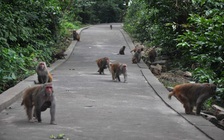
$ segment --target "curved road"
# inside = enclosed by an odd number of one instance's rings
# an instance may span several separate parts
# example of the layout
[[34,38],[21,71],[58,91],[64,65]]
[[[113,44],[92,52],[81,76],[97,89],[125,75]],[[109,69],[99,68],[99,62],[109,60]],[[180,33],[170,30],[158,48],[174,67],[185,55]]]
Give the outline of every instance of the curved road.
[[[138,65],[131,63],[132,53],[131,55],[130,50],[133,46],[126,34],[121,29],[121,24],[113,24],[113,30],[110,30],[108,23],[89,27],[81,32],[81,41],[76,43],[73,40],[73,44],[74,49],[68,59],[52,71],[53,77],[53,82],[56,99],[56,121],[57,125],[49,125],[50,119],[49,110],[42,113],[42,123],[29,123],[26,117],[24,108],[20,106],[21,97],[7,109],[0,112],[0,140],[49,140],[50,135],[65,134],[65,138],[72,140],[184,140],[206,140],[213,139],[211,135],[200,131],[194,124],[189,121],[186,117],[198,121],[205,120],[199,116],[185,115],[181,104],[174,98],[170,101],[166,100],[168,92],[165,89],[151,73],[143,62]],[[128,64],[128,76],[127,83],[112,81],[110,72],[106,69],[104,75],[99,75],[97,72],[98,69],[95,60],[107,56],[113,61],[117,61]],[[171,105],[176,106],[180,109],[180,114],[168,106],[165,102],[169,102]],[[125,55],[117,55],[118,51],[124,45],[126,46]],[[213,129],[214,125],[205,129]],[[36,77],[31,80],[26,81],[31,83]],[[219,139],[219,137],[214,137],[214,139]],[[120,80],[123,81],[123,75]]]

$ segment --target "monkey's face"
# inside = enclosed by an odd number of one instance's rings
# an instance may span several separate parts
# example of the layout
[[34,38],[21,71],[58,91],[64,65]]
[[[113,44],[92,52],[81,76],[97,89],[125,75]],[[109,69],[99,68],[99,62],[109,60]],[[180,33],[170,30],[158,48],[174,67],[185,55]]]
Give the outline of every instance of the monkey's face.
[[215,92],[217,87],[216,86],[216,85],[212,84],[211,87]]
[[53,92],[53,88],[51,84],[47,85],[46,84],[45,91],[45,95],[49,97],[52,96]]
[[43,63],[39,63],[39,69],[44,70],[45,68],[45,63],[41,62]]
[[127,69],[127,65],[125,64],[123,64],[122,67],[122,72],[125,73],[126,73]]
[[216,87],[217,88],[215,84],[210,84],[210,88],[211,88],[213,94],[215,94],[216,91]]

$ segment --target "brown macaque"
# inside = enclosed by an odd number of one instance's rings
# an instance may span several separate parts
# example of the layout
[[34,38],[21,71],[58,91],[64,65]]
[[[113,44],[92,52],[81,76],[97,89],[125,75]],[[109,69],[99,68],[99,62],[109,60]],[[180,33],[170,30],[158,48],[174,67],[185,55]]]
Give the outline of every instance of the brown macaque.
[[141,51],[145,50],[143,49],[145,48],[141,45],[136,45],[135,48],[130,51],[131,52],[136,52],[140,50]]
[[43,83],[52,82],[53,77],[52,76],[48,70],[47,69],[46,63],[45,62],[41,62],[37,65],[36,70],[38,81],[37,83],[35,80],[34,83],[37,84],[39,83],[38,82],[40,83],[38,84],[45,84]]
[[216,89],[216,85],[207,83],[184,83],[186,84],[181,84],[174,87],[173,91],[168,95],[168,98],[171,99],[171,96],[175,96],[183,105],[183,106],[185,109],[185,113],[188,114],[194,114],[193,111],[192,112],[194,106],[196,106],[196,114],[199,115],[201,111],[201,107],[205,100],[206,100],[214,95],[215,95]]
[[65,50],[64,48],[63,50],[62,50],[54,55],[54,58],[59,59],[65,59],[65,56],[67,56],[67,54],[64,54]]
[[111,31],[113,27],[112,26],[111,24],[110,27]]
[[41,118],[41,112],[47,110],[45,109],[50,108],[50,113],[51,117],[50,124],[55,124],[55,106],[56,108],[55,100],[53,92],[53,87],[51,83],[47,83],[45,84],[44,84],[32,87],[29,88],[24,91],[23,99],[21,105],[24,105],[26,110],[26,113],[30,122],[34,122],[33,121],[32,115],[33,116],[37,119],[39,123],[42,121]]
[[117,54],[121,55],[125,55],[124,51],[125,51],[126,46],[123,46],[119,51],[119,53]]
[[141,58],[141,49],[138,49],[135,53],[132,58],[132,63],[134,63],[135,64],[140,62]]
[[148,53],[148,57],[150,61],[150,62],[154,62],[157,55],[155,48],[152,48]]
[[109,68],[109,63],[110,61],[108,57],[103,57],[105,58],[100,58],[96,60],[97,65],[99,69],[97,72],[99,72],[99,74],[104,74],[104,69]]
[[110,66],[110,71],[112,75],[112,80],[118,80],[120,83],[120,77],[119,77],[122,73],[124,77],[124,82],[128,81],[127,80],[127,65],[126,64],[116,63],[111,63]]
[[81,41],[80,40],[80,36],[75,29],[74,31],[73,29],[73,40]]

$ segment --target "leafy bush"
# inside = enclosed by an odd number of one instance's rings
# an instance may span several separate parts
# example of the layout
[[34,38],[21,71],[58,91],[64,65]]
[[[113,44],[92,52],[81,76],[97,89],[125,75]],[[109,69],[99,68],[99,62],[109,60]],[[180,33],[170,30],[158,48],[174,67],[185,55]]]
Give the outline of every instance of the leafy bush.
[[210,1],[206,1],[198,0],[193,3],[195,7],[201,8],[200,13],[196,13],[190,14],[189,21],[191,27],[182,35],[177,38],[178,42],[178,47],[181,51],[183,55],[182,59],[185,64],[190,62],[196,65],[196,69],[193,70],[194,77],[197,81],[202,82],[213,82],[217,84],[219,88],[218,91],[217,101],[222,101],[222,105],[224,100],[224,60],[224,49],[223,45],[224,35],[223,29],[224,31],[224,14],[223,10],[224,5],[223,1],[215,1],[217,2]]
[[52,48],[53,44],[58,37],[59,31],[58,33],[59,25],[60,11],[56,7],[52,7],[49,2],[39,1],[21,0],[2,0],[0,3],[0,7],[1,11],[0,18],[1,22],[0,23],[0,47],[1,51],[0,56],[0,92],[12,86],[29,75],[34,72],[35,65],[39,61],[45,61],[49,64],[51,62]]
[[135,39],[150,46],[154,45],[162,47],[162,54],[168,55],[176,66],[192,71],[194,79],[198,82],[214,82],[218,87],[217,98],[212,100],[223,104],[224,100],[224,49],[223,45],[224,35],[224,12],[223,10],[224,4],[223,0],[209,1],[202,0],[182,1],[163,0],[159,1],[155,0],[132,0],[126,15],[124,25],[125,30],[129,32]]

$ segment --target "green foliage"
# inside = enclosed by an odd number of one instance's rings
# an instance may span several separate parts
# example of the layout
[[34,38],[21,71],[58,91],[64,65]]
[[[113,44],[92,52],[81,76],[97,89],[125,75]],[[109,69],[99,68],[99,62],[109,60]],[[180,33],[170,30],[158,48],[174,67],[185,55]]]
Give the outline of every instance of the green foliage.
[[[195,71],[196,75],[194,77],[200,81],[206,82],[210,79],[215,81],[220,79],[218,78],[224,76],[223,70],[224,72],[224,49],[223,45],[224,33],[223,31],[224,27],[223,25],[224,21],[224,13],[222,9],[224,5],[223,1],[218,4],[215,2],[208,2],[205,6],[203,1],[197,1],[199,2],[194,4],[200,4],[202,9],[205,9],[199,14],[195,13],[190,15],[189,20],[190,25],[191,23],[191,28],[187,30],[184,34],[179,36],[177,39],[179,43],[177,45],[180,50],[184,54],[183,61],[187,62],[189,61],[197,63],[198,67]],[[202,72],[199,75],[199,71]]]
[[1,48],[0,57],[0,92],[12,86],[29,75],[34,72],[34,69],[38,61],[44,61],[48,64],[55,60],[52,57],[54,52],[66,48],[62,43],[66,38],[71,37],[71,31],[75,29],[79,29],[83,23],[115,22],[121,21],[124,8],[123,3],[125,1],[115,0],[106,1],[100,0],[68,0],[64,1],[56,0],[0,0],[0,12],[1,10],[0,19],[0,50]]
[[[173,2],[174,1],[166,0],[159,1],[153,0],[154,1],[140,0],[134,0],[129,7],[125,17],[124,28],[135,38],[143,43],[145,43],[149,44],[153,46],[154,45],[163,47],[163,51],[166,52],[166,49],[170,51],[175,50],[174,45],[176,44],[175,39],[179,33],[181,29],[176,25],[178,25],[185,20],[185,18],[181,19],[182,18],[178,18],[178,15],[183,15],[179,17],[185,17],[184,8],[182,11],[177,8]],[[178,9],[181,13],[177,13]]]
[[0,47],[1,51],[0,56],[0,92],[12,86],[32,73],[37,62],[40,61],[45,61],[48,63],[52,61],[52,47],[56,39],[58,39],[59,31],[60,9],[56,7],[51,6],[51,1],[21,0],[2,0],[0,3],[0,7],[1,11],[0,18],[1,22],[0,23]]
[[[190,14],[189,21],[191,26],[184,34],[179,36],[177,39],[179,43],[177,45],[180,50],[184,54],[182,58],[183,62],[189,63],[190,62],[196,64],[197,68],[193,72],[194,78],[200,82],[213,82],[217,84],[219,88],[218,93],[216,97],[216,102],[223,106],[224,96],[224,48],[223,44],[224,36],[224,25],[223,27],[224,19],[224,14],[223,9],[224,5],[223,1],[215,1],[217,2],[210,1],[194,0],[194,4],[201,12]],[[214,101],[212,100],[207,103],[209,104]],[[200,9],[199,7],[200,4]]]
[[[0,56],[0,79],[1,82],[0,87],[1,87],[0,90],[1,93],[3,89],[4,90],[12,86],[17,83],[17,81],[24,79],[32,73],[32,71],[29,71],[28,68],[34,66],[33,59],[34,59],[36,55],[34,50],[30,47],[26,50],[19,48],[18,48],[15,50],[8,48],[6,48],[0,47],[1,51]],[[29,56],[30,57],[25,56],[27,53]]]
[[121,22],[123,17],[124,9],[125,11],[125,6],[123,5],[124,1],[118,0],[112,0],[108,1],[100,0],[81,0],[77,2],[74,2],[74,7],[78,16],[77,19],[81,21],[83,23],[104,23],[117,22]]

